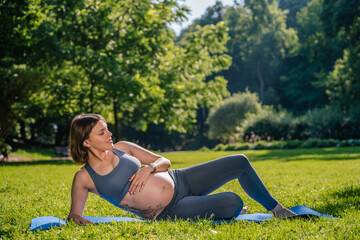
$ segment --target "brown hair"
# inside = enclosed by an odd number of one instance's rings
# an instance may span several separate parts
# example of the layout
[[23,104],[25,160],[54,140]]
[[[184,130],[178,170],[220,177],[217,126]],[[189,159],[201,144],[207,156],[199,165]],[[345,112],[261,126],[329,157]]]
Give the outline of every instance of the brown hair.
[[86,163],[89,158],[88,151],[87,147],[83,146],[83,142],[88,138],[93,127],[97,124],[99,120],[106,122],[104,118],[100,115],[96,114],[81,114],[74,117],[72,121],[70,129],[70,133],[69,148],[70,154],[74,161],[80,164]]

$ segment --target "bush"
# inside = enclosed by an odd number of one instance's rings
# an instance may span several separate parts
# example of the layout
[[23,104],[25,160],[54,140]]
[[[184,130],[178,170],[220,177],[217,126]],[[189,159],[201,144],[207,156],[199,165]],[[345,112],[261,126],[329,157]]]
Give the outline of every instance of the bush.
[[325,108],[317,109],[312,110],[307,112],[302,118],[302,123],[307,124],[306,131],[306,135],[310,136],[313,138],[328,139],[332,138],[335,139],[339,139],[360,138],[360,133],[358,130],[360,126],[359,109],[352,109],[349,114],[343,114],[340,108],[335,106],[326,106]]
[[309,111],[302,117],[303,121],[307,123],[307,129],[308,135],[314,138],[339,138],[339,130],[341,129],[343,122],[343,115],[339,109],[332,107],[327,107],[319,109],[314,109]]
[[251,149],[249,150],[264,149],[284,149],[307,148],[311,148],[334,147],[360,146],[360,139],[337,140],[335,139],[310,139],[306,140],[300,140],[278,141],[270,141],[272,142],[261,141],[253,143],[243,143],[223,144],[219,144],[212,149],[218,151],[229,151],[246,150]]
[[267,107],[263,110],[255,114],[249,114],[240,126],[239,131],[244,141],[255,142],[262,140],[268,140],[266,141],[275,140],[284,140],[291,139],[295,128],[295,124],[294,117],[289,113],[284,110],[277,111],[271,107]]
[[251,93],[247,90],[243,93],[238,93],[224,100],[224,101],[220,106],[212,108],[206,122],[209,126],[208,134],[210,139],[220,139],[228,141],[230,137],[236,132],[236,127],[240,125],[245,118],[246,114],[251,113],[258,113],[261,109],[261,105],[259,101],[258,97],[255,93]]
[[10,153],[12,149],[10,145],[0,142],[0,161],[5,161],[8,157],[8,156]]
[[360,128],[360,108],[354,108],[347,114],[343,114],[339,108],[334,106],[327,106],[323,108],[310,110],[302,116],[296,117],[284,110],[276,111],[273,107],[268,107],[256,114],[249,114],[239,127],[240,141],[256,142],[262,140],[272,141],[273,140],[292,140],[296,139],[301,140],[310,139],[337,139],[341,140],[346,139],[356,139],[360,138],[360,131],[357,130]]

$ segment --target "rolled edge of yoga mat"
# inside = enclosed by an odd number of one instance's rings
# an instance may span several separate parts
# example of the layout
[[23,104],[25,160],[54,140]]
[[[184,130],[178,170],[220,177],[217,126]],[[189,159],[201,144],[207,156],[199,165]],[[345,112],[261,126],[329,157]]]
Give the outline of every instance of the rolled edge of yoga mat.
[[44,217],[39,217],[32,219],[30,229],[32,231],[49,229],[53,227],[59,227],[67,224],[66,223],[66,222],[56,217],[50,216],[42,216]]
[[[325,218],[335,218],[332,215],[328,214],[323,214],[316,211],[306,206],[302,205],[297,205],[299,206],[292,207],[290,210],[297,214],[297,216],[315,216]],[[296,217],[295,215],[294,217]],[[290,218],[292,218],[291,216]]]

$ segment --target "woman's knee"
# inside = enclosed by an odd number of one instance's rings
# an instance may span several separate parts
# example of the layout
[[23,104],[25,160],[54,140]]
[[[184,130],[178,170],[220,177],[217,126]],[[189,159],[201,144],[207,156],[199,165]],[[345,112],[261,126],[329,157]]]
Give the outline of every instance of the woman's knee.
[[230,215],[235,216],[239,215],[243,207],[243,202],[241,198],[236,194],[231,192],[223,193],[224,194],[226,194],[226,200],[227,198],[226,204],[229,211]]
[[246,167],[244,166],[250,165],[250,162],[247,157],[243,154],[238,154],[234,155],[231,155],[229,156],[234,163],[236,163],[237,166]]

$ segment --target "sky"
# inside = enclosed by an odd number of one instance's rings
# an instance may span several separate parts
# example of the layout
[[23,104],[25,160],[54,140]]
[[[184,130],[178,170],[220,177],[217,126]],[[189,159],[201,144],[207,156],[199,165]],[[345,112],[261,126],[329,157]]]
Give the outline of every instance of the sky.
[[[215,4],[216,0],[188,0],[182,1],[184,0],[178,0],[179,4],[188,6],[191,11],[189,15],[187,16],[189,20],[182,22],[182,25],[178,24],[173,24],[169,26],[175,31],[178,36],[182,28],[184,28],[190,24],[194,19],[198,18],[205,13],[206,8]],[[226,6],[233,5],[233,0],[222,0],[223,5]]]

